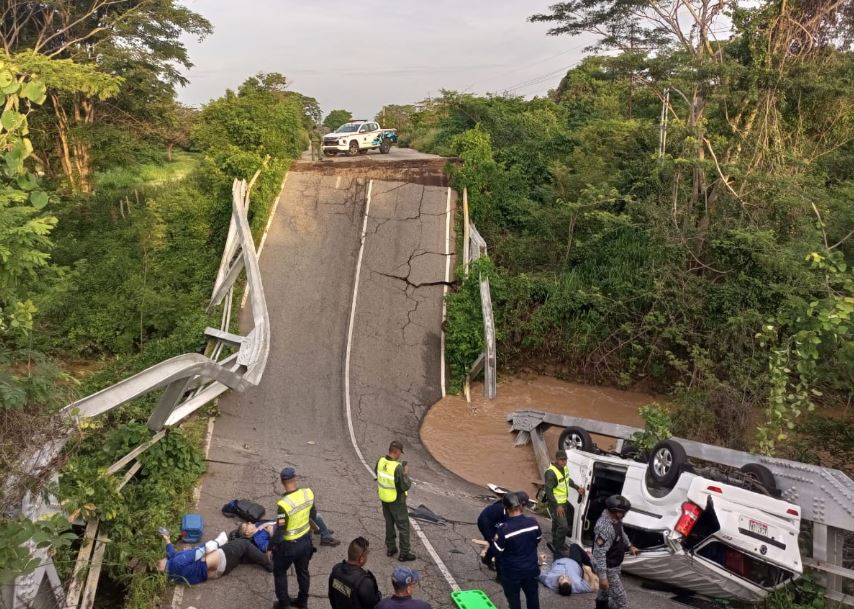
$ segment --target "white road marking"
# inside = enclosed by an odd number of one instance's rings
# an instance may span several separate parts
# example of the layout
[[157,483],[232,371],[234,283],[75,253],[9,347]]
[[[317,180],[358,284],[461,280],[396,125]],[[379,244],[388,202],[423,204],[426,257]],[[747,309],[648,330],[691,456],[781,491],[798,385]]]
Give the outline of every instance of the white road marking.
[[[373,179],[369,181],[366,205],[361,234],[359,251],[350,312],[345,359],[345,407],[347,418],[347,424],[352,445],[359,459],[373,479],[376,477],[374,470],[365,459],[356,439],[353,425],[350,392],[350,363],[352,347],[352,341],[360,275],[366,237],[366,229],[370,209]],[[453,591],[461,591],[460,587],[417,522],[410,517],[411,525],[439,570]]]
[[440,342],[441,343],[440,366],[440,375],[441,395],[444,399],[446,395],[446,372],[445,349],[445,337],[444,326],[447,316],[447,308],[446,299],[448,291],[448,285],[450,278],[450,220],[451,216],[450,212],[451,188],[448,186],[446,206],[445,243],[445,270],[443,292],[442,315],[442,326]]

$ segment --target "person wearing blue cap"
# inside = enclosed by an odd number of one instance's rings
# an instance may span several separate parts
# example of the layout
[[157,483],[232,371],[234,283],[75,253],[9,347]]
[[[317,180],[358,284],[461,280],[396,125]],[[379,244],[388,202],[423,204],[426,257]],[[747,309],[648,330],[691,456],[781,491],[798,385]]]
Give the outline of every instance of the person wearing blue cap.
[[430,604],[422,600],[412,598],[415,586],[420,578],[418,572],[406,566],[399,565],[394,568],[392,575],[392,584],[394,591],[393,595],[382,600],[376,607],[376,609],[432,609]]
[[[285,492],[277,504],[276,526],[270,544],[273,560],[274,585],[279,609],[291,607],[306,608],[310,584],[309,563],[314,551],[312,543],[310,521],[317,516],[313,491],[306,487],[300,489],[294,467],[287,467],[281,470],[280,476]],[[294,564],[298,586],[298,595],[294,600],[288,596],[287,569]]]

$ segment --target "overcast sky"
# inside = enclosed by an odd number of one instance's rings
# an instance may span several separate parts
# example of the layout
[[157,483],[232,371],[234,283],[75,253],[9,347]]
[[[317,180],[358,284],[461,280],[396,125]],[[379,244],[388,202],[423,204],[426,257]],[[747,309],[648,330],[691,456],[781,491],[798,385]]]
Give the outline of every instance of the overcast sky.
[[577,62],[590,39],[545,36],[547,25],[527,23],[529,14],[546,11],[551,0],[184,0],[185,4],[211,21],[215,32],[199,43],[193,38],[186,41],[194,67],[189,73],[190,84],[178,93],[182,102],[197,106],[222,95],[227,87],[235,89],[244,79],[258,72],[280,72],[288,77],[292,90],[317,98],[325,115],[334,108],[349,109],[356,118],[373,118],[383,105],[412,103],[436,94],[443,88],[477,93],[509,91],[524,96],[540,95],[555,87],[566,70]]

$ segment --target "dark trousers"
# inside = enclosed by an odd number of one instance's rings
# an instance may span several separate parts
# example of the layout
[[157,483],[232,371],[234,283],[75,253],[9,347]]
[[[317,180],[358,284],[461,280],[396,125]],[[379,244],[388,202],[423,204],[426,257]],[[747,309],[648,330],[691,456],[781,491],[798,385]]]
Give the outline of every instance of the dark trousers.
[[496,552],[493,545],[494,536],[496,534],[494,522],[478,519],[477,525],[481,534],[488,545],[485,554],[485,558],[490,561],[496,557]]
[[288,607],[290,603],[290,598],[288,594],[287,575],[287,569],[293,564],[295,568],[298,587],[297,601],[307,602],[310,582],[309,565],[313,552],[309,533],[297,540],[288,542],[284,541],[273,549],[273,571],[275,592],[280,608]]
[[230,541],[223,545],[221,548],[226,558],[226,563],[224,574],[228,574],[239,564],[246,562],[260,565],[269,571],[272,571],[272,566],[266,554],[263,552],[248,539],[244,538],[239,538]]
[[505,596],[508,602],[510,609],[521,609],[521,598],[520,591],[524,591],[526,600],[526,609],[540,609],[538,593],[539,589],[539,583],[536,575],[522,579],[511,578],[505,575],[501,582]]
[[586,565],[592,567],[592,563],[590,558],[579,544],[571,543],[569,546],[568,557],[576,562],[580,565]]
[[552,521],[552,543],[555,553],[563,556],[567,556],[566,536],[573,534],[571,525],[574,515],[574,508],[569,504],[561,504],[565,510],[564,516],[558,516],[556,508],[557,504],[551,502],[547,504],[548,513]]
[[393,502],[382,502],[382,509],[385,522],[385,542],[388,550],[396,550],[398,547],[397,542],[399,537],[399,548],[401,554],[406,554],[411,551],[410,540],[410,525],[407,507],[405,501],[397,501]]

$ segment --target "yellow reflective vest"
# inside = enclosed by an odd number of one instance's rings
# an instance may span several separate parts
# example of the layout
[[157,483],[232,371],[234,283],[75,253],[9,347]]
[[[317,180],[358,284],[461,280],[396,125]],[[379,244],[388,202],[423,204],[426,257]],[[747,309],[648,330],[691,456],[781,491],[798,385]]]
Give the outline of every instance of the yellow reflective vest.
[[558,482],[552,492],[557,504],[563,504],[568,503],[569,485],[570,479],[567,466],[561,471],[558,467],[553,464],[551,464],[547,471],[553,471]]
[[378,487],[378,495],[381,501],[387,503],[394,502],[397,498],[398,494],[395,483],[395,473],[397,468],[401,465],[399,461],[388,459],[385,456],[379,459],[376,472]]
[[288,541],[294,541],[309,533],[310,529],[310,513],[314,503],[314,494],[310,488],[300,488],[282,497],[277,503],[279,512],[277,518],[286,520],[286,528],[283,533],[283,540]]

